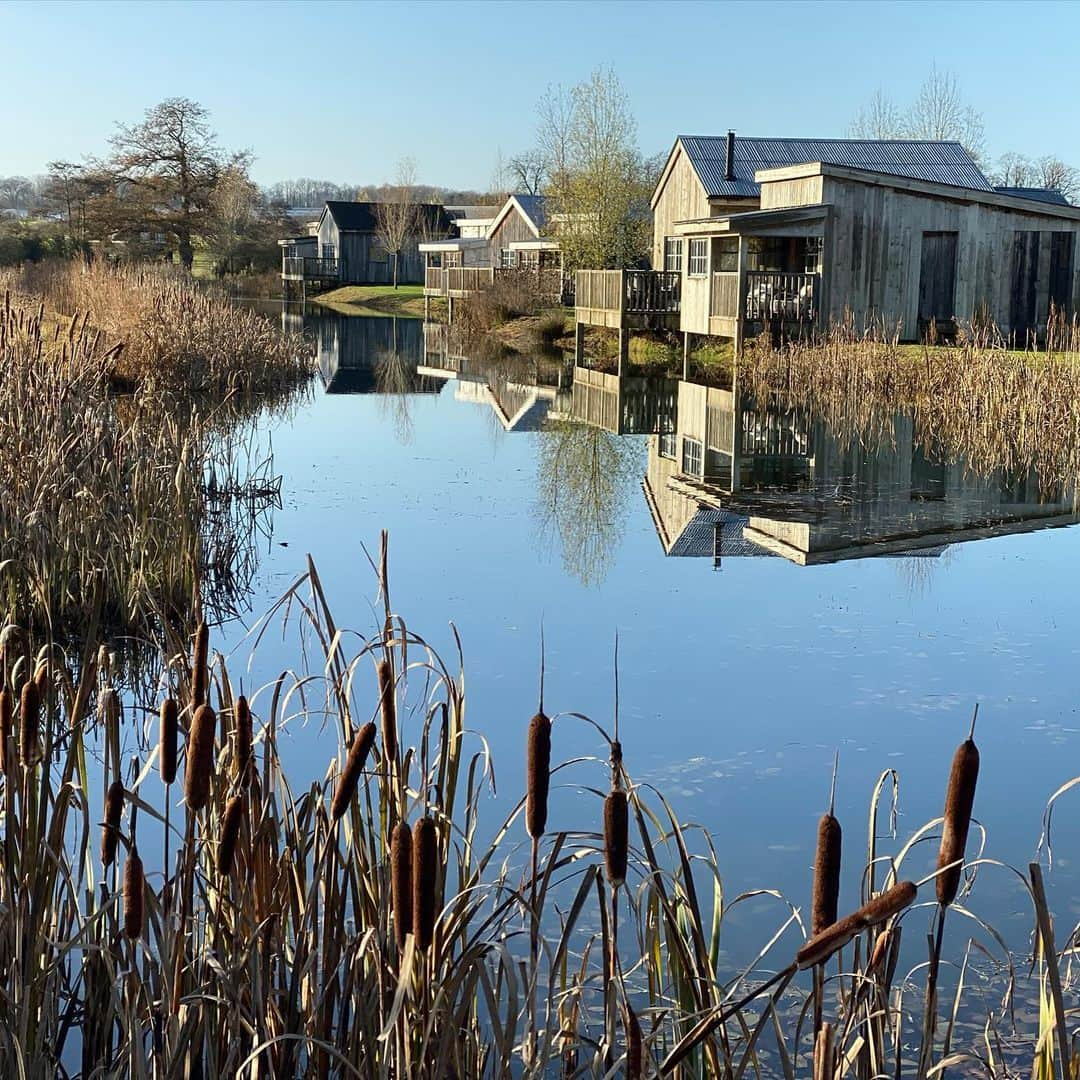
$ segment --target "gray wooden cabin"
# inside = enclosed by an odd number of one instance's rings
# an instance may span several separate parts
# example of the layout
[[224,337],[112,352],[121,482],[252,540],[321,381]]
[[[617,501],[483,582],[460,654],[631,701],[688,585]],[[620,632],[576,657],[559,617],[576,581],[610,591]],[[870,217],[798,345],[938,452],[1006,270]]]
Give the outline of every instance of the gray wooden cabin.
[[685,334],[729,337],[737,343],[766,330],[794,335],[812,333],[850,318],[861,328],[872,323],[907,340],[920,340],[932,324],[946,334],[958,325],[989,316],[1003,334],[1020,341],[1044,334],[1051,307],[1070,315],[1080,310],[1080,279],[1076,257],[1080,212],[1054,191],[994,187],[959,143],[939,142],[744,138],[730,132],[726,137],[681,136],[675,142],[653,196],[653,271],[585,271],[578,275],[578,322],[605,325],[624,331],[643,326],[665,326]]
[[[325,204],[314,236],[282,241],[283,257],[282,278],[287,287],[293,282],[306,292],[310,286],[323,287],[351,284],[378,285],[392,284],[394,280],[394,256],[378,238],[378,203],[331,201]],[[399,257],[398,284],[423,284],[425,259],[418,250],[422,241],[455,236],[456,229],[445,208],[434,204],[421,204],[416,207],[416,226]]]

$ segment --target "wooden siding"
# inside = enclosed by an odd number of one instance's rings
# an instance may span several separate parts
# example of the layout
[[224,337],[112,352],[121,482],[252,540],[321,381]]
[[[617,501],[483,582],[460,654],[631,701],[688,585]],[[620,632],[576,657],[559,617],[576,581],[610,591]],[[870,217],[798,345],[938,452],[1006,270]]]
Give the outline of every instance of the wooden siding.
[[510,243],[537,240],[536,236],[526,220],[515,205],[507,215],[489,239],[490,265],[495,266],[502,265],[502,249],[510,247]]
[[[393,284],[393,259],[370,232],[340,231],[330,214],[325,213],[320,223],[318,238],[320,256],[325,246],[332,246],[339,263],[339,278],[342,283],[355,284]],[[400,260],[398,280],[402,284],[420,284],[424,282],[425,258],[418,250],[418,239],[414,237],[408,241]]]
[[[890,325],[901,324],[904,338],[917,336],[924,233],[957,233],[957,265],[954,295],[954,315],[961,320],[972,319],[983,307],[1005,333],[1013,332],[1016,233],[1041,233],[1038,241],[1022,239],[1038,252],[1035,304],[1036,321],[1045,322],[1050,294],[1050,255],[1053,233],[1080,233],[1080,223],[1042,213],[1034,202],[1030,211],[926,194],[825,175],[822,198],[834,208],[822,262],[829,284],[826,316],[838,321],[849,309],[858,321],[878,317]],[[1074,262],[1071,269],[1057,269],[1056,288],[1070,295],[1070,312],[1080,308],[1080,282]]]
[[823,176],[818,175],[795,179],[762,184],[760,206],[762,210],[777,208],[816,205],[822,203]]
[[[674,222],[708,217],[712,212],[705,190],[680,144],[677,148],[671,169],[658,195],[654,211],[652,265],[654,269],[664,269],[663,250],[665,237],[675,235]],[[686,250],[684,245],[683,261],[685,274]]]

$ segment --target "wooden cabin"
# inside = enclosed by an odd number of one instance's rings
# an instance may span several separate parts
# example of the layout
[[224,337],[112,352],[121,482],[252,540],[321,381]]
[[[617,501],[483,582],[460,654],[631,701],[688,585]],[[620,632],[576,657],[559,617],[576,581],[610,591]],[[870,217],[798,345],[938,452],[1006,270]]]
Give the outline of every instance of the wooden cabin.
[[1051,307],[1069,314],[1080,310],[1080,275],[1076,257],[1080,212],[1057,193],[1041,189],[995,188],[960,144],[949,142],[748,138],[729,133],[726,137],[680,136],[674,144],[651,200],[654,218],[653,271],[586,271],[579,275],[578,322],[628,328],[663,326],[691,335],[720,336],[737,342],[763,331],[793,335],[812,333],[851,317],[860,327],[873,323],[905,340],[922,340],[932,323],[944,335],[963,323],[989,316],[1001,332],[1021,340],[1044,332]]
[[[331,201],[324,205],[314,236],[296,237],[279,242],[283,252],[282,276],[286,291],[308,292],[315,288],[354,284],[386,285],[394,282],[394,258],[378,237],[378,203]],[[416,220],[413,232],[399,256],[397,279],[400,284],[422,284],[424,280],[424,259],[418,248],[422,241],[453,236],[456,229],[445,208],[434,204],[420,204],[415,207]]]
[[526,271],[536,272],[539,287],[550,293],[553,303],[564,301],[565,295],[560,246],[547,215],[545,199],[538,195],[512,194],[498,208],[484,208],[494,211],[483,232],[462,229],[462,220],[455,221],[459,234],[452,238],[421,243],[418,248],[425,258],[425,296],[448,298],[452,320],[453,302],[492,285],[499,274]]

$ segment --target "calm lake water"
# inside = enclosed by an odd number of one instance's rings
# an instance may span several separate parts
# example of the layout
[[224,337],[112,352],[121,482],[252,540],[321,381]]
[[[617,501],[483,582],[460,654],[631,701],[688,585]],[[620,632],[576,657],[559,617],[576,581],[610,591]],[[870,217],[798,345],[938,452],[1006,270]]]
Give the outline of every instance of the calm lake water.
[[[837,805],[849,858],[841,907],[855,903],[866,846],[868,805],[875,782],[886,768],[900,773],[898,839],[880,846],[893,853],[914,830],[941,812],[949,763],[978,703],[982,770],[975,812],[989,833],[986,855],[1025,868],[1035,852],[1047,797],[1080,770],[1076,675],[1080,658],[1079,547],[1071,488],[1049,478],[983,475],[966,463],[939,459],[908,418],[898,417],[893,438],[871,447],[846,445],[820,424],[794,414],[773,414],[736,395],[677,380],[616,380],[578,371],[558,356],[518,362],[498,372],[447,347],[443,330],[412,320],[308,316],[304,325],[318,340],[322,377],[309,399],[264,427],[283,492],[254,580],[253,614],[262,614],[314,558],[338,624],[367,634],[377,627],[375,578],[361,546],[377,552],[380,529],[389,529],[393,608],[453,662],[452,620],[464,644],[468,724],[490,744],[497,776],[491,826],[522,793],[525,725],[536,708],[540,625],[547,647],[546,711],[583,712],[610,729],[613,710],[613,651],[618,634],[622,743],[631,777],[662,789],[682,819],[703,824],[714,836],[728,895],[765,886],[807,903],[817,818],[826,807],[834,752],[840,753]],[[580,789],[606,787],[606,769],[599,760],[560,773],[549,829],[598,829],[600,802]],[[1009,873],[985,867],[970,906],[1021,942],[1030,925],[1029,904]],[[1055,819],[1052,901],[1064,923],[1079,913],[1076,800]],[[325,776],[337,737],[313,722],[288,734],[282,755],[302,785]],[[604,757],[606,749],[592,727],[565,716],[555,726],[555,758]],[[297,661],[278,633],[266,634],[244,682],[256,686]],[[746,908],[756,932],[781,918],[775,902]],[[223,633],[240,658],[249,651],[236,624]],[[931,866],[937,849],[931,844],[912,867]]]

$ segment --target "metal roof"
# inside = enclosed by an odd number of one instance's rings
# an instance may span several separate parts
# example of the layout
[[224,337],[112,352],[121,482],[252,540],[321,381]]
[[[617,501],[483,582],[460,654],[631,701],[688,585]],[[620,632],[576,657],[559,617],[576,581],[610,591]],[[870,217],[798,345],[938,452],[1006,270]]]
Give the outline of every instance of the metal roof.
[[687,524],[668,552],[671,557],[712,557],[716,555],[727,557],[769,556],[773,553],[757,545],[743,536],[743,530],[749,520],[747,516],[727,510],[700,506],[695,515]]
[[760,185],[753,180],[756,171],[815,162],[882,173],[989,192],[995,190],[968,152],[957,142],[757,138],[736,135],[735,139],[733,181],[726,180],[726,136],[679,136],[680,141],[709,198],[740,197],[759,197]]
[[468,219],[491,220],[499,213],[500,205],[476,205],[446,206],[445,210],[450,217],[455,220]]
[[544,196],[527,194],[514,194],[513,198],[517,201],[522,210],[531,220],[536,227],[541,233],[546,220],[546,200]]
[[1049,204],[1067,206],[1072,205],[1069,201],[1061,192],[1054,189],[1029,187],[1003,186],[998,186],[994,189],[999,193]]
[[[373,232],[377,229],[376,211],[379,203],[370,202],[327,201],[326,210],[336,223],[339,230],[346,231]],[[441,205],[420,203],[415,206],[417,214],[429,227],[445,234],[453,233],[453,224]]]

